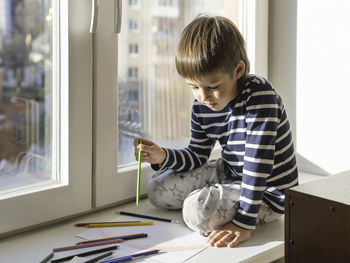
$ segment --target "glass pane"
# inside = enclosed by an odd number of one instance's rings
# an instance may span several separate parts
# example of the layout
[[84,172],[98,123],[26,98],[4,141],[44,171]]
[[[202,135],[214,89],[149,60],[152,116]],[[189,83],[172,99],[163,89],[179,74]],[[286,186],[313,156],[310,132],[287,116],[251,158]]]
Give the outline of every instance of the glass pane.
[[208,13],[212,15],[220,15],[230,18],[239,28],[239,0],[221,0],[217,1],[205,0],[186,1],[182,0],[160,0],[146,1],[134,0],[123,6],[122,32],[119,37],[118,64],[119,97],[118,114],[118,166],[134,163],[133,140],[138,135],[155,141],[164,147],[182,147],[188,145],[190,134],[190,115],[193,99],[191,91],[177,74],[174,59],[178,41],[181,33],[185,26],[190,22],[200,13]]
[[52,80],[53,53],[52,46],[52,27],[53,17],[52,0],[0,0],[0,194],[6,192],[13,191],[21,187],[48,180],[53,177],[52,168]]

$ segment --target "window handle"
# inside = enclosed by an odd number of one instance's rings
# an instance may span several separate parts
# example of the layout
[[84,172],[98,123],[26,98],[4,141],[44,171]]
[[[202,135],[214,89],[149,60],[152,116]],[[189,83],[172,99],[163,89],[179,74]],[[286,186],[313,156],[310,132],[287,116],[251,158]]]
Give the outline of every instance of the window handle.
[[122,16],[122,0],[114,0],[114,31],[115,33],[119,33],[121,32]]
[[98,0],[92,0],[92,4],[91,17],[90,28],[89,33],[96,33],[98,18],[99,5]]

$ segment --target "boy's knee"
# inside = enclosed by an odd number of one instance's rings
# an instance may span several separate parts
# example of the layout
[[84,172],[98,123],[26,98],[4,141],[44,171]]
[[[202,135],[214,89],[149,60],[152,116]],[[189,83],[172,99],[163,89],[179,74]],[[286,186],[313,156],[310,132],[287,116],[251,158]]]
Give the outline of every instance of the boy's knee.
[[184,202],[182,210],[182,214],[184,221],[189,228],[202,234],[206,235],[207,233],[207,222],[206,218],[203,218],[203,209],[206,209],[203,207],[203,203],[201,200],[199,196],[200,196],[203,189],[197,189],[189,194],[189,195],[184,201]]
[[166,192],[166,189],[162,189],[160,183],[152,178],[151,178],[148,183],[148,199],[154,207],[167,208],[163,206],[167,206],[161,201],[164,199],[163,196],[165,190]]
[[193,191],[185,200],[183,206],[183,218],[188,227],[204,235],[208,234],[212,231],[231,221],[236,213],[236,204],[238,198],[234,196],[234,199],[230,198],[229,193],[223,189],[223,185],[212,185],[214,186],[209,186]]
[[167,171],[158,172],[154,174],[148,183],[148,198],[152,205],[156,207],[170,209],[178,209],[182,207],[182,202],[184,201],[177,200],[174,197],[171,186],[174,183],[172,179],[172,175],[174,172],[170,170],[165,170]]

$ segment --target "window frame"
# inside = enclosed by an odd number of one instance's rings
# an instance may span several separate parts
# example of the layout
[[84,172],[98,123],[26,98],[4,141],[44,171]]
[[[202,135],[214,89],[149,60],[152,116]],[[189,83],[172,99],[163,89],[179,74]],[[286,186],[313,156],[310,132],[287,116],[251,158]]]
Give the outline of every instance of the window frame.
[[0,211],[6,211],[0,215],[0,237],[7,236],[19,232],[37,225],[87,211],[91,209],[92,187],[91,177],[92,131],[92,119],[91,112],[92,106],[91,79],[86,77],[91,75],[91,52],[92,48],[91,37],[86,33],[89,26],[91,6],[82,0],[70,1],[59,1],[53,0],[53,4],[57,4],[64,15],[60,16],[60,61],[60,68],[57,69],[64,78],[60,78],[61,96],[60,95],[61,111],[58,115],[62,123],[60,132],[61,142],[60,140],[61,160],[58,170],[61,174],[59,183],[43,183],[19,192],[2,195],[0,201]]
[[[91,10],[91,3],[83,0],[67,1],[60,1],[63,8],[67,8],[69,12],[65,22],[70,24],[62,32],[62,36],[69,33],[69,58],[66,62],[66,66],[69,70],[69,85],[66,90],[69,96],[69,124],[67,132],[69,136],[67,167],[69,175],[68,179],[61,184],[48,187],[44,190],[27,193],[14,197],[0,200],[0,209],[9,213],[1,213],[0,237],[16,233],[40,224],[61,219],[66,217],[117,203],[133,200],[136,194],[136,164],[121,168],[117,168],[118,142],[118,91],[117,87],[118,75],[118,35],[114,33],[114,26],[112,22],[114,18],[114,10],[113,1],[105,1],[99,7],[100,12],[97,33],[93,35],[88,34]],[[268,0],[253,0],[256,4],[254,16],[256,28],[253,34],[259,34],[263,38],[255,37],[255,43],[261,39],[267,40],[267,27],[260,28],[263,24],[257,21],[257,17],[263,18],[267,22]],[[146,194],[146,183],[153,173],[149,164],[142,164],[141,194]],[[256,44],[260,58],[255,57],[255,62],[262,58],[261,69],[267,71],[267,46]],[[212,154],[219,156],[221,149],[217,148]]]
[[[100,8],[101,18],[99,22],[99,27],[94,40],[95,54],[100,54],[95,58],[94,75],[94,93],[95,97],[94,108],[95,113],[94,132],[94,186],[94,199],[93,201],[94,207],[101,207],[106,206],[127,200],[132,200],[136,194],[136,177],[137,165],[118,167],[117,159],[118,118],[117,110],[111,111],[111,109],[118,109],[118,90],[117,86],[118,66],[116,62],[118,59],[118,38],[117,34],[111,34],[113,31],[113,23],[109,23],[113,20],[113,3],[107,0]],[[254,19],[248,25],[246,20],[246,27],[253,29],[247,37],[255,40],[255,46],[253,72],[267,76],[267,60],[268,56],[267,52],[268,36],[268,0],[252,0],[247,7]],[[154,172],[148,164],[142,164],[141,190],[141,194],[146,194],[146,184]],[[219,146],[214,149],[211,157],[220,157],[221,147]],[[240,5],[248,1],[241,0]],[[129,23],[129,21],[123,19],[123,23]]]

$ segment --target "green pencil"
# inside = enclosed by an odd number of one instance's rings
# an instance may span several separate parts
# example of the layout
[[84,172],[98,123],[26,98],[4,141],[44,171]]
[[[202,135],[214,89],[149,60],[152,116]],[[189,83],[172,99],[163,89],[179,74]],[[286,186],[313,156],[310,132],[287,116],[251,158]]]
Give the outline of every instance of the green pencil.
[[50,253],[49,255],[44,258],[44,259],[39,262],[41,263],[45,263],[49,262],[52,257],[53,259],[54,253]]
[[[136,205],[139,206],[140,198],[140,189],[141,173],[141,155],[142,151],[143,150],[139,149],[138,156],[138,167],[137,178],[137,182],[136,199]],[[142,140],[140,138],[139,144],[142,144]]]

